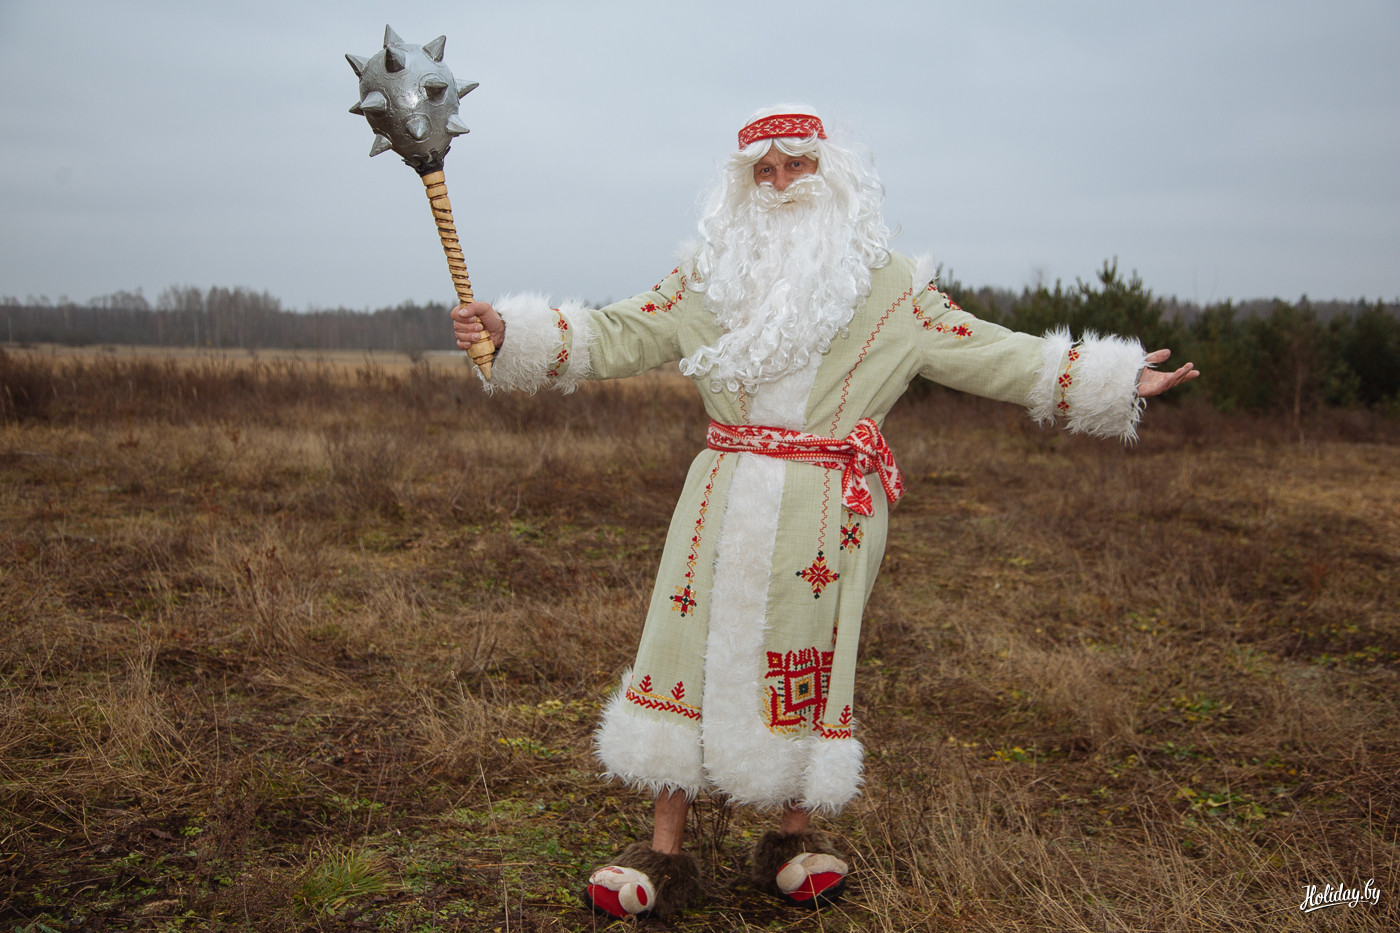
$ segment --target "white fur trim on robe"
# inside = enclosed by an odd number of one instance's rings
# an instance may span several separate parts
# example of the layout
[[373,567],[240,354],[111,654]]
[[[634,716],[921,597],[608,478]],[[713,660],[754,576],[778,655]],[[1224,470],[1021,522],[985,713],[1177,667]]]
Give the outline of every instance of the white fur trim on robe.
[[925,253],[914,258],[915,265],[912,277],[912,283],[917,291],[932,283],[936,283],[936,277],[937,267],[933,255]]
[[809,812],[834,815],[859,794],[863,779],[863,745],[856,739],[818,739],[814,737],[804,740],[811,745],[810,756],[803,777],[803,796],[801,803]]
[[1101,337],[1089,331],[1077,345],[1078,359],[1068,365],[1067,355],[1074,345],[1066,328],[1060,328],[1045,334],[1042,365],[1027,403],[1031,415],[1038,423],[1049,424],[1056,421],[1059,379],[1069,366],[1071,382],[1063,396],[1069,410],[1064,413],[1066,429],[1071,433],[1085,434],[1131,442],[1136,441],[1136,427],[1146,403],[1136,393],[1139,374],[1147,364],[1145,351],[1137,340],[1113,336]]
[[[492,379],[484,384],[488,391],[523,391],[533,393],[546,386],[568,394],[590,375],[589,346],[592,337],[587,308],[579,301],[568,301],[554,308],[540,294],[524,293],[502,297],[494,306],[506,323],[506,340],[498,350],[492,366]],[[570,328],[569,361],[556,378],[548,375],[557,365],[561,339],[558,321],[561,313]]]
[[[783,461],[755,454],[739,454],[724,515],[715,568],[705,663],[705,684],[702,726],[705,770],[714,787],[738,803],[771,809],[795,802],[811,812],[836,813],[858,794],[862,780],[863,750],[858,741],[792,737],[771,732],[760,717],[767,625],[768,591],[787,466]],[[804,369],[759,387],[753,395],[750,422],[800,429],[821,359],[815,357]]]
[[805,763],[801,743],[771,733],[760,719],[760,690],[765,647],[766,607],[786,463],[775,458],[740,453],[733,475],[715,567],[705,665],[706,677],[702,723],[705,768],[714,786],[740,804],[771,807],[792,800],[798,792]]
[[692,800],[707,783],[702,769],[699,727],[688,723],[660,719],[643,713],[625,699],[626,687],[631,681],[632,672],[629,668],[622,676],[620,687],[609,702],[594,737],[595,753],[608,769],[604,777],[618,780],[639,791],[645,791],[652,796],[671,791],[682,791]]

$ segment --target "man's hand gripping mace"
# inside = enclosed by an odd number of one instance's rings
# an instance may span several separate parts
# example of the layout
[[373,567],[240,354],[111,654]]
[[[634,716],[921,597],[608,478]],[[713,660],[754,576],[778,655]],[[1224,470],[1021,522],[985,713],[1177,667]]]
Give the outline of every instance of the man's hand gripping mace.
[[[429,201],[459,302],[467,305],[474,299],[446,188],[443,162],[453,137],[469,132],[457,117],[459,99],[478,86],[476,82],[459,86],[442,61],[446,39],[443,35],[422,46],[407,44],[386,25],[383,48],[367,59],[349,54],[345,56],[359,79],[360,97],[349,112],[365,116],[375,133],[370,157],[392,148],[420,175]],[[495,348],[489,336],[484,334],[467,352],[489,382]]]

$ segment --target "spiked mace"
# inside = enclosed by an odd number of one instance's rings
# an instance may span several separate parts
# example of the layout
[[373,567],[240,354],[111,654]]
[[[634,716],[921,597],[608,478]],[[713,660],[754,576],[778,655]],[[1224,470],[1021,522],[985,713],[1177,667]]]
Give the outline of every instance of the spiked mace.
[[[463,305],[473,302],[473,294],[446,189],[443,162],[453,138],[469,131],[458,119],[458,100],[478,86],[476,82],[459,86],[443,61],[446,37],[442,35],[421,46],[406,43],[386,25],[382,49],[366,59],[347,53],[346,58],[359,80],[359,100],[348,110],[366,118],[375,135],[369,154],[371,158],[391,148],[420,175],[428,197],[458,299]],[[491,339],[484,332],[481,338],[467,352],[489,382],[494,349]]]

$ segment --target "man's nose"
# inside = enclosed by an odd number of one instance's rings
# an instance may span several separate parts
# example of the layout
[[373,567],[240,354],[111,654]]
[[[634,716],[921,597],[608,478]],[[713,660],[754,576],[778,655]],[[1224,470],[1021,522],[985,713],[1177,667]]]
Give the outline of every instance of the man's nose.
[[776,190],[782,191],[793,181],[795,175],[782,168],[777,169],[773,183]]

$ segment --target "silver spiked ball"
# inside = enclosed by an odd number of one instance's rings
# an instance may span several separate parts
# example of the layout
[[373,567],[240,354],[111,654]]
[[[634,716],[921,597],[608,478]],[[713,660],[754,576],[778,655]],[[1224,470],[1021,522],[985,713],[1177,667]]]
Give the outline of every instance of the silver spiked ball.
[[359,79],[359,98],[349,112],[365,116],[375,136],[369,153],[372,157],[391,148],[422,176],[441,169],[453,138],[469,131],[458,119],[458,100],[478,86],[476,82],[460,86],[442,61],[447,37],[440,36],[421,46],[406,43],[387,25],[382,49],[366,59],[348,53],[345,57]]

